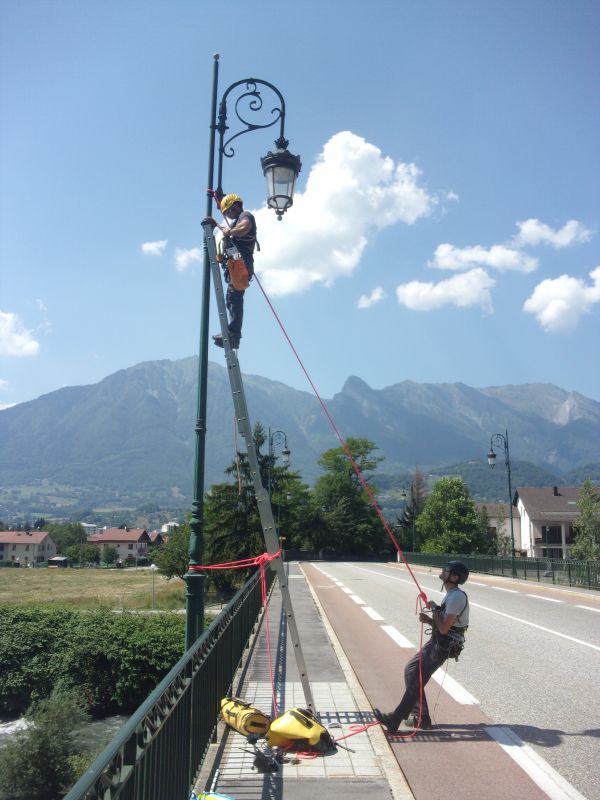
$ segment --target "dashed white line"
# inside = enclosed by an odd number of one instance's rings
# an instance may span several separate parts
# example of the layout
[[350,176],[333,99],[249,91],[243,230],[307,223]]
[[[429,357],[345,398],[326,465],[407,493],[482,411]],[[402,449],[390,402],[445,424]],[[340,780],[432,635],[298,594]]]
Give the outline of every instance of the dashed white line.
[[511,593],[520,593],[516,590],[508,589],[508,588],[492,586],[491,588],[495,590],[500,591]]
[[577,605],[576,607],[581,609],[593,611],[597,613],[600,613],[600,608],[597,608],[584,605]]
[[552,598],[529,593],[527,596],[539,599],[545,600],[549,602],[560,603],[564,603],[564,601],[559,599]]
[[342,586],[342,591],[343,591],[348,594],[354,594],[353,590],[350,589],[346,587]]
[[386,625],[382,625],[381,628],[396,644],[403,648],[407,648],[414,649],[416,646],[400,633],[397,629],[392,626]]
[[510,728],[503,726],[489,726],[484,729],[500,746],[529,776],[552,800],[585,800],[584,796],[579,792],[548,764],[530,747],[523,742]]
[[488,584],[481,583],[471,580],[469,580],[469,585],[474,585],[476,586],[488,588]]
[[349,596],[353,601],[359,605],[364,606],[365,604],[363,600],[358,596],[354,594],[350,594]]
[[367,606],[363,606],[363,610],[369,617],[375,621],[382,621],[385,619],[378,612],[371,608]]

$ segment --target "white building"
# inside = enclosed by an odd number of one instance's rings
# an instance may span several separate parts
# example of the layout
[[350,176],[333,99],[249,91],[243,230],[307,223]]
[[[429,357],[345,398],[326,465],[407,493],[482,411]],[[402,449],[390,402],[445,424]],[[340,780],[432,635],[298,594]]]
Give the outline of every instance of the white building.
[[570,548],[574,540],[573,526],[579,514],[577,506],[580,491],[580,487],[554,487],[518,488],[515,493],[514,501],[520,520],[520,529],[522,533],[522,546],[527,552],[527,556],[546,558],[567,558],[570,554]]

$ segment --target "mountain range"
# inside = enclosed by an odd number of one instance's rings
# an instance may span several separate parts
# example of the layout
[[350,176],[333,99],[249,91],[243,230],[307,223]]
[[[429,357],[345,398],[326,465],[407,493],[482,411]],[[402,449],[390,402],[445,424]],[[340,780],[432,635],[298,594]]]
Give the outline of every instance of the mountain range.
[[[197,357],[147,362],[116,372],[94,385],[63,388],[0,412],[0,484],[5,491],[21,486],[78,487],[83,490],[152,498],[161,503],[170,498],[187,504],[191,495],[195,444]],[[510,385],[478,389],[462,384],[422,384],[407,380],[376,391],[355,376],[349,377],[339,393],[325,403],[342,436],[366,437],[374,442],[385,459],[378,471],[389,475],[413,469],[416,464],[427,469],[474,460],[485,460],[492,434],[508,430],[511,461],[527,461],[561,479],[570,471],[599,460],[600,403],[550,384]],[[324,451],[339,444],[315,396],[257,375],[244,375],[244,384],[252,423],[260,421],[266,429],[286,431],[292,466],[310,484],[319,475],[318,458]],[[235,455],[234,416],[226,367],[209,363],[206,457],[206,486],[224,479],[223,471]],[[503,466],[503,452],[498,452],[498,464]]]

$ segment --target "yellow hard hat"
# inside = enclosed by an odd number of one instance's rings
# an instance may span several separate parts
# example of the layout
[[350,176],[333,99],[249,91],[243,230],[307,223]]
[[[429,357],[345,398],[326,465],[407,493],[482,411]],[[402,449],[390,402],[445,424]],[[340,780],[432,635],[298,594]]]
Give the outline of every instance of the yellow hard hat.
[[243,203],[242,198],[238,195],[234,193],[231,193],[224,196],[221,201],[220,206],[220,210],[224,213],[230,209],[235,203]]

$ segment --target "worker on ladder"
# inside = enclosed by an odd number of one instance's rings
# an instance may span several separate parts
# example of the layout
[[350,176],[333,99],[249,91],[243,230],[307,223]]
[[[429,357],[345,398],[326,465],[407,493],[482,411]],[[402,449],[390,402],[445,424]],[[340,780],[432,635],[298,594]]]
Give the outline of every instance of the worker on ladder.
[[[226,295],[226,306],[229,313],[229,342],[231,347],[235,349],[239,347],[242,331],[244,300],[244,293],[254,273],[254,252],[257,242],[256,236],[257,232],[255,217],[249,212],[244,210],[242,198],[233,192],[224,196],[220,203],[220,209],[229,224],[220,225],[212,218],[208,218],[213,227],[218,227],[224,237],[224,276],[228,285]],[[212,337],[218,347],[224,346],[222,333]]]

